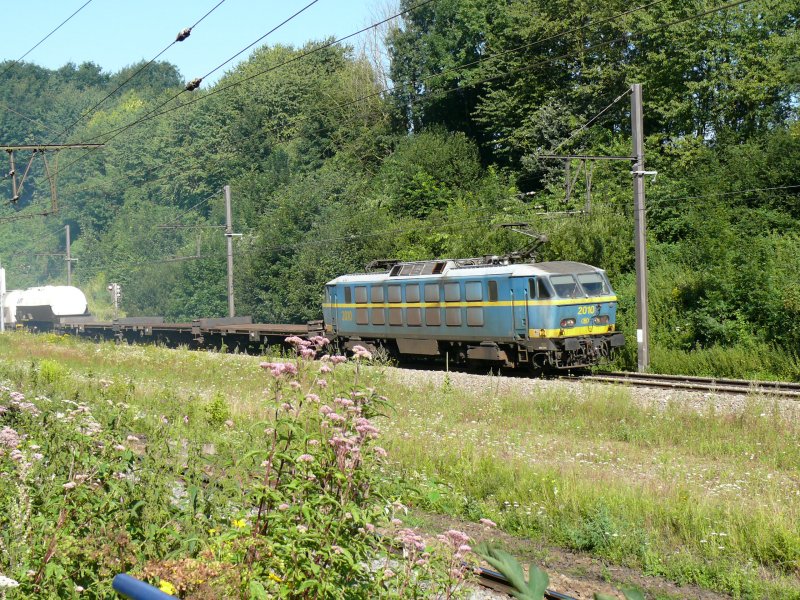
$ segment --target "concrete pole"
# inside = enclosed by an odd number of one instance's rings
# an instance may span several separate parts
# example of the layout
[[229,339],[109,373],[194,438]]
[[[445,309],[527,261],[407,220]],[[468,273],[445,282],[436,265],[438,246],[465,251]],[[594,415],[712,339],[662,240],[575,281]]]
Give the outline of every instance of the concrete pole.
[[5,333],[5,307],[4,305],[6,293],[6,288],[5,269],[0,267],[0,333]]
[[226,228],[225,233],[227,241],[227,275],[228,297],[228,311],[231,318],[235,316],[233,281],[233,235],[232,219],[231,196],[230,185],[224,186],[226,218]]
[[66,251],[67,273],[67,285],[70,286],[72,285],[71,250],[70,228],[69,224],[65,225],[66,241]]
[[638,366],[638,372],[646,372],[650,365],[648,299],[646,241],[646,223],[644,178],[645,174],[642,95],[641,84],[633,84],[631,90],[631,118],[634,164],[632,172],[633,181],[635,244],[636,295]]

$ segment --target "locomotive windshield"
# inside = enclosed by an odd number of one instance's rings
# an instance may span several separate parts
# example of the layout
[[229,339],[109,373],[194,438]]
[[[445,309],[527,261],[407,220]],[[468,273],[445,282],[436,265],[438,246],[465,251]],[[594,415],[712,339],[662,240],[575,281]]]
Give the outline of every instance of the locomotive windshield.
[[550,281],[557,295],[562,298],[573,298],[584,295],[573,275],[554,275],[550,277]]
[[578,274],[577,278],[584,290],[588,296],[595,296],[610,295],[610,287],[604,276],[600,273],[595,272],[593,273],[588,273]]
[[562,298],[574,298],[588,296],[599,296],[611,294],[610,287],[607,280],[603,274],[598,272],[582,273],[575,276],[568,274],[550,275],[550,281],[557,295]]

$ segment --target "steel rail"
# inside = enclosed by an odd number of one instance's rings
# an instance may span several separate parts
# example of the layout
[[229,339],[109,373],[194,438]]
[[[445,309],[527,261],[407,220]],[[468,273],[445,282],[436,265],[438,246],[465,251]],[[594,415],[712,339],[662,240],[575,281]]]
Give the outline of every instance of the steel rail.
[[648,387],[694,391],[704,391],[734,394],[763,393],[790,398],[800,399],[800,384],[789,382],[754,380],[743,380],[724,378],[620,372],[609,372],[582,376],[580,380],[593,382],[619,384],[627,384],[639,387]]

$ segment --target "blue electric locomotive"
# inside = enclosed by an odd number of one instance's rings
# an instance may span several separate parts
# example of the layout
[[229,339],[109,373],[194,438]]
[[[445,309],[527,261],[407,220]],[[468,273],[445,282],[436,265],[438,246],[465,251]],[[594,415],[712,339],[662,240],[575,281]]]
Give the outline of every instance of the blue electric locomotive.
[[617,299],[603,270],[578,262],[549,262],[529,264],[510,264],[501,260],[464,259],[396,263],[383,273],[343,275],[327,283],[323,308],[326,331],[352,348],[356,343],[374,349],[381,347],[396,355],[408,357],[447,357],[454,362],[484,361],[505,366],[566,369],[595,365],[624,343],[624,336],[616,331]]

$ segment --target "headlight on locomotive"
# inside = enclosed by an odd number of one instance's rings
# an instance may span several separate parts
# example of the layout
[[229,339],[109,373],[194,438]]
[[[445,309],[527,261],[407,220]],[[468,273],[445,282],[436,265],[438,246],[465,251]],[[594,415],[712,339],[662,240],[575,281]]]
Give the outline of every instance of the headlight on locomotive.
[[607,315],[601,315],[599,316],[595,316],[593,319],[593,323],[599,325],[607,325],[609,322],[609,316]]
[[560,324],[561,328],[574,327],[576,322],[576,318],[566,318],[561,320]]

